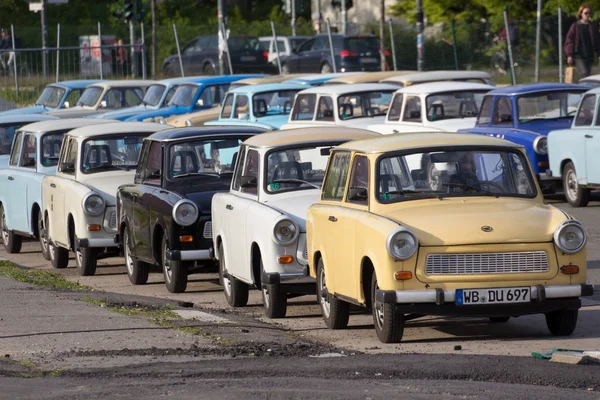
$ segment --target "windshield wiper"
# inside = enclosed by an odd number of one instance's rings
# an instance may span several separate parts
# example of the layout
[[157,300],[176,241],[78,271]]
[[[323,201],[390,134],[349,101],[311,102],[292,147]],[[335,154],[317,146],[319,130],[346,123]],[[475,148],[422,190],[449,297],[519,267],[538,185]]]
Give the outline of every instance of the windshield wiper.
[[401,195],[410,194],[416,194],[425,196],[431,198],[436,198],[436,197],[441,199],[441,195],[430,193],[412,190],[410,189],[405,189],[401,190],[396,190],[384,192],[380,193],[384,196],[387,195],[393,195],[397,194]]
[[220,174],[216,173],[195,172],[194,172],[189,173],[179,174],[178,174],[172,177],[174,178],[178,178],[192,176],[200,176],[215,177],[220,178]]
[[103,170],[114,169],[118,169],[120,168],[114,165],[99,165],[101,166],[97,166],[93,167],[89,166],[85,167],[86,171],[94,171]]
[[278,179],[270,182],[271,183],[293,183],[306,184],[311,186],[317,189],[321,189],[320,187],[310,182],[304,180],[298,179]]
[[495,198],[499,198],[499,194],[489,191],[481,189],[471,185],[459,183],[442,183],[442,186],[449,187],[453,187],[460,188],[465,190],[469,190],[480,193],[484,193],[488,195],[494,196]]

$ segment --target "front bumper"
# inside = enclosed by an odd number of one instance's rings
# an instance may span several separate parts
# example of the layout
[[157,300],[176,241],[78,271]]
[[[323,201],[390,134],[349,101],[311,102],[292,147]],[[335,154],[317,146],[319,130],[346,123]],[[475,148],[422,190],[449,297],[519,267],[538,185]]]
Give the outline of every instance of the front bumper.
[[261,275],[261,285],[272,284],[276,284],[282,286],[284,291],[287,293],[302,294],[311,294],[316,293],[316,282],[314,278],[310,277],[308,266],[305,266],[302,272],[292,272],[286,273],[272,272],[268,273],[263,271]]
[[77,239],[76,248],[101,248],[114,247],[118,247],[118,243],[116,245],[114,236],[104,238],[85,238]]
[[211,249],[195,250],[171,250],[167,251],[166,258],[173,261],[197,261],[214,260],[214,253],[212,247]]

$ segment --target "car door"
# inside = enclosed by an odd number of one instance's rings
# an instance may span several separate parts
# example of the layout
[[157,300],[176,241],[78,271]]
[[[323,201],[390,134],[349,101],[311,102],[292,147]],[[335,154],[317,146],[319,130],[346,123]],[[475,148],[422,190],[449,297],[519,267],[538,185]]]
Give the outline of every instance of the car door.
[[37,138],[35,134],[25,133],[23,139],[22,150],[18,165],[13,173],[15,185],[13,187],[14,191],[11,195],[11,198],[18,200],[13,203],[12,207],[15,211],[16,223],[10,228],[18,231],[27,232],[31,231],[32,224],[30,220],[31,214],[29,211],[32,202],[28,188],[28,182],[30,175],[36,173],[37,159]]
[[65,143],[61,149],[61,160],[58,168],[56,177],[48,177],[51,183],[43,188],[49,191],[50,196],[44,195],[44,198],[50,198],[50,219],[49,234],[51,239],[65,245],[69,244],[67,228],[67,221],[66,217],[68,213],[65,203],[65,196],[66,186],[72,183],[70,178],[75,179],[78,157],[78,144],[76,138],[69,138],[67,143]]
[[[321,73],[321,62],[324,58],[328,58],[326,52],[329,53],[329,42],[327,36],[318,36],[316,39],[311,51],[310,51],[303,64],[305,68],[304,72]],[[330,64],[331,68],[333,66]]]
[[21,155],[23,151],[23,146],[24,132],[18,131],[15,136],[9,162],[9,167],[7,175],[7,180],[3,183],[2,188],[5,192],[4,201],[3,205],[6,218],[6,222],[9,229],[13,230],[18,222],[24,218],[23,211],[19,204],[24,202],[22,193],[24,189],[22,179],[18,172],[21,159]]
[[[184,70],[185,74],[192,74],[196,73],[195,65],[197,61],[199,49],[197,45],[199,38],[196,38],[185,45],[181,52],[181,57]],[[179,70],[179,65],[174,69]]]
[[[585,161],[588,183],[593,184],[600,184],[600,162],[597,157],[600,153],[600,129],[596,128],[596,129],[590,128],[592,129],[585,130],[584,138],[585,142],[584,144],[585,148]],[[596,116],[596,127],[600,126],[600,119]],[[596,114],[598,114],[597,110]]]
[[312,51],[313,46],[315,42],[315,39],[311,39],[306,42],[300,46],[297,52],[289,56],[288,60],[288,64],[290,68],[290,72],[294,73],[299,72],[308,72],[309,70],[307,63]]

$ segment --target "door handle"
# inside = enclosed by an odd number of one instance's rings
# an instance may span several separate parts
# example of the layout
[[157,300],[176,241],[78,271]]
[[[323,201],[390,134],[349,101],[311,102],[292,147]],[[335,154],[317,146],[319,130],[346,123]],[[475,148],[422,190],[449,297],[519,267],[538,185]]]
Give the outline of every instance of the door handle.
[[231,210],[233,210],[233,206],[228,204],[227,206],[226,204],[226,209]]
[[14,177],[10,176],[9,175],[7,179],[13,181],[14,179]]
[[56,184],[52,183],[51,182],[50,187],[55,188],[56,188]]
[[329,216],[328,220],[332,222],[337,222],[338,219],[334,216]]
[[585,137],[586,138],[593,138],[593,135],[586,134]]

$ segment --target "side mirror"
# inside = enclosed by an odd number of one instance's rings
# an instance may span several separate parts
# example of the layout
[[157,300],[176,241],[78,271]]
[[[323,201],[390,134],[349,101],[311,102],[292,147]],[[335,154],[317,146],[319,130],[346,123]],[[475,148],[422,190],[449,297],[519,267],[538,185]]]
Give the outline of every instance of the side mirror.
[[353,201],[366,201],[368,198],[368,193],[367,189],[363,188],[350,188],[348,194],[348,200]]
[[107,107],[107,103],[106,100],[102,100],[100,104],[100,108],[105,108]]
[[246,113],[239,113],[238,115],[238,119],[243,120],[245,120],[249,119],[249,115]]
[[241,178],[241,182],[240,186],[243,188],[254,188],[258,186],[257,181],[257,177],[253,176],[242,176]]
[[66,100],[63,104],[63,108],[70,108],[70,103],[67,101]]
[[198,107],[202,107],[204,106],[204,102],[203,99],[198,99],[196,103],[197,108]]

